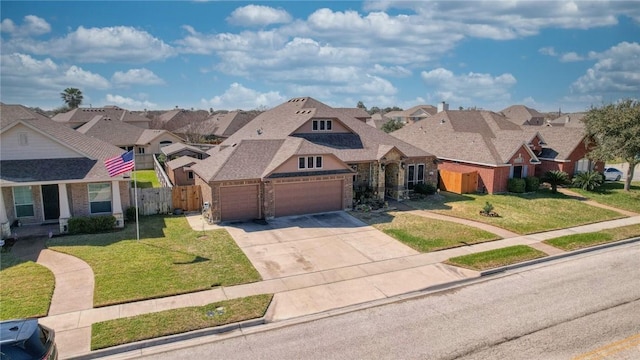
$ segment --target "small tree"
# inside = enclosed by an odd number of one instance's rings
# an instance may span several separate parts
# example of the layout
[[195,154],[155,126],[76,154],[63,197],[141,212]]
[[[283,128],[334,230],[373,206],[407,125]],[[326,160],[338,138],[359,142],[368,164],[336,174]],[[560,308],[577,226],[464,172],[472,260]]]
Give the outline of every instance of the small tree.
[[395,120],[389,120],[389,121],[382,125],[381,130],[387,133],[390,133],[399,129],[403,127],[405,125],[400,122]]
[[598,172],[594,171],[588,171],[576,174],[572,180],[572,185],[588,191],[593,191],[601,187],[604,182],[604,178],[602,174]]
[[624,190],[629,192],[636,164],[640,163],[640,101],[628,99],[615,104],[611,104],[598,108],[593,108],[589,110],[583,119],[587,136],[588,145],[595,141],[596,148],[591,151],[590,156],[595,159],[605,161],[618,157],[623,159],[629,166],[624,185]]
[[569,183],[569,177],[567,173],[562,171],[556,170],[551,171],[547,171],[544,177],[544,181],[550,183],[553,193],[557,193],[557,187],[560,185],[564,185]]
[[82,102],[83,98],[83,94],[79,89],[75,88],[66,88],[60,95],[63,100],[69,109],[73,109],[78,108]]

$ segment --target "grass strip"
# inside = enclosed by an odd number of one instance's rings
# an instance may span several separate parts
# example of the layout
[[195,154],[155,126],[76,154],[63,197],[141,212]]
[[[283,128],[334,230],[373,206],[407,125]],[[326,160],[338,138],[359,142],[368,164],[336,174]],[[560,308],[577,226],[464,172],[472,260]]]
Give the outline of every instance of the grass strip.
[[162,215],[140,217],[140,241],[136,240],[135,224],[127,224],[125,230],[98,234],[56,237],[46,242],[50,249],[77,257],[90,264],[95,276],[94,305],[96,307],[205,290],[218,286],[228,286],[253,282],[261,280],[260,275],[226,230],[194,231],[189,225],[184,216]]
[[588,191],[577,188],[571,188],[570,190],[580,194],[585,197],[602,204],[629,211],[640,213],[640,182],[631,182],[630,191],[624,191],[624,183],[620,182],[605,182],[602,187],[595,191]]
[[131,186],[134,187],[134,183],[137,183],[137,188],[157,188],[161,187],[161,185],[154,170],[137,170],[132,172],[131,181]]
[[[143,340],[149,339],[229,324],[262,317],[265,313],[272,299],[273,294],[262,294],[247,297],[217,302],[203,306],[174,309],[96,323],[92,324],[91,350],[96,350]],[[219,308],[224,309],[218,312]]]
[[43,317],[47,315],[50,305],[55,282],[53,273],[47,268],[31,261],[25,261],[17,258],[8,253],[2,253],[0,256],[0,276],[1,280],[0,293],[1,304],[0,309],[0,320],[5,320],[21,318]]
[[543,241],[546,244],[568,251],[575,250],[598,245],[622,240],[634,237],[640,236],[640,224],[626,226],[603,230],[598,232],[575,234],[564,236]]
[[525,245],[517,245],[508,247],[455,257],[448,259],[445,263],[470,269],[480,271],[503,266],[509,265],[547,256],[546,253]]
[[422,252],[429,252],[500,239],[500,237],[492,233],[469,226],[451,222],[427,218],[416,215],[399,212],[380,212],[382,213],[366,214],[351,213],[357,217],[398,240],[417,251]]

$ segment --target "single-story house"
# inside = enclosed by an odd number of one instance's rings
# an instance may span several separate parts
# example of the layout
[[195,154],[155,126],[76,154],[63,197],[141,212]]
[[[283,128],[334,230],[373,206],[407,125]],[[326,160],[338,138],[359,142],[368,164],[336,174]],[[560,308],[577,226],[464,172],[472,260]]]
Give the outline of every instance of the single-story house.
[[175,109],[165,112],[158,116],[158,120],[153,122],[153,127],[159,129],[165,129],[173,132],[175,130],[190,124],[196,124],[202,122],[210,116],[209,112],[205,110],[187,110],[176,107]]
[[504,109],[500,113],[506,117],[510,121],[518,125],[535,126],[541,126],[546,124],[545,120],[545,116],[536,110],[528,107],[524,105],[513,105],[509,107]]
[[196,122],[192,122],[173,131],[191,142],[206,142],[217,143],[227,138],[249,122],[260,113],[257,111],[232,111],[225,113],[217,113],[202,121]]
[[195,146],[182,143],[174,143],[160,148],[161,153],[165,155],[167,160],[172,160],[183,156],[190,157],[197,159],[203,159],[209,156],[206,151],[200,148]]
[[52,117],[54,121],[65,124],[67,126],[76,129],[86,123],[99,116],[131,125],[141,128],[146,129],[150,128],[150,119],[125,109],[115,106],[107,106],[100,108],[76,108],[64,113],[59,113]]
[[165,163],[165,170],[168,177],[172,184],[176,186],[193,185],[195,184],[195,179],[193,171],[191,168],[191,166],[197,163],[199,159],[187,156],[181,156]]
[[400,111],[391,111],[383,115],[388,119],[391,119],[403,124],[411,124],[426,118],[433,115],[437,113],[437,108],[431,105],[418,105],[408,109]]
[[353,205],[354,195],[367,193],[378,199],[402,199],[418,183],[436,183],[436,170],[435,157],[427,152],[389,135],[338,109],[332,108],[310,97],[292,99],[259,115],[228,138],[218,147],[208,151],[211,156],[191,166],[195,176],[195,184],[200,186],[203,200],[211,210],[210,221],[265,219],[282,216],[350,209]]
[[12,224],[19,222],[22,226],[49,223],[59,223],[60,234],[68,232],[68,220],[73,217],[109,214],[115,216],[118,228],[124,226],[123,217],[123,210],[130,206],[129,192],[131,180],[122,175],[110,177],[103,161],[123,154],[123,150],[104,141],[83,134],[20,105],[0,104],[0,152],[2,156],[0,163],[0,221],[2,238],[10,237]]

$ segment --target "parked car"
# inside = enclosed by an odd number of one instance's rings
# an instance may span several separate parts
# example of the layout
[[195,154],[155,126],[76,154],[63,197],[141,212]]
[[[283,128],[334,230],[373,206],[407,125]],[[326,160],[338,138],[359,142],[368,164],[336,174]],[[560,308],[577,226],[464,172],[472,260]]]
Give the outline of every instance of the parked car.
[[618,181],[622,178],[623,174],[623,172],[615,168],[605,168],[604,170],[604,174],[605,180],[610,181]]
[[55,341],[55,334],[54,330],[40,324],[37,319],[19,319],[0,322],[0,360],[29,360],[33,359],[44,360],[58,360],[58,353]]

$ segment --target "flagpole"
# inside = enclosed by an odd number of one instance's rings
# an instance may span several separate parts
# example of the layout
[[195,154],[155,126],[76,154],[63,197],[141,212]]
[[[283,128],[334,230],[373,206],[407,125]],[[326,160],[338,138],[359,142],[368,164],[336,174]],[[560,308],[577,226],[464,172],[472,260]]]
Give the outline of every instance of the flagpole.
[[133,157],[134,155],[134,190],[136,218],[136,237],[138,242],[140,240],[139,229],[139,217],[138,212],[139,214],[138,205],[137,182],[136,166],[135,157],[136,155],[134,151]]

